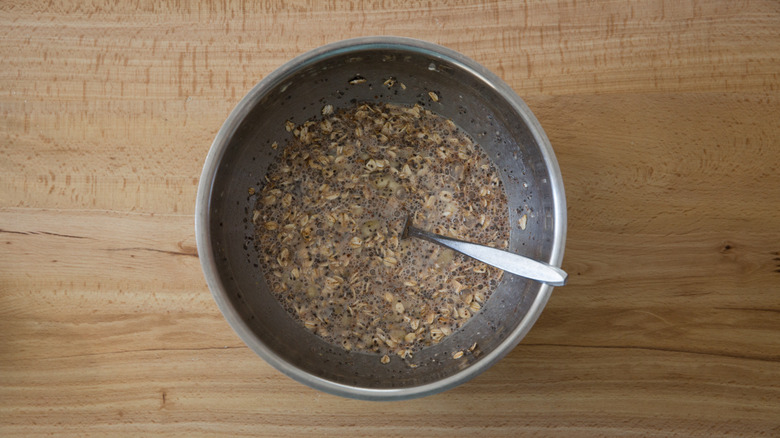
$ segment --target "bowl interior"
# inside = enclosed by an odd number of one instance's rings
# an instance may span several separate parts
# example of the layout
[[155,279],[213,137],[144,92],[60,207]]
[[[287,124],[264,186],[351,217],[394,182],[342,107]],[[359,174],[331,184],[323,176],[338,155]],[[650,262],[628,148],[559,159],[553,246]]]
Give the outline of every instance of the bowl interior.
[[[452,120],[478,143],[499,167],[509,202],[508,219],[511,225],[510,250],[539,260],[552,261],[555,223],[553,178],[541,150],[539,135],[526,124],[516,108],[502,96],[502,91],[468,66],[444,54],[417,48],[377,44],[326,52],[287,65],[283,73],[267,78],[242,103],[246,111],[224,139],[211,187],[206,224],[221,290],[213,292],[235,312],[228,320],[251,347],[282,371],[300,380],[330,382],[354,388],[384,389],[417,387],[448,379],[483,361],[494,361],[511,349],[528,329],[519,330],[520,324],[532,325],[526,316],[545,286],[507,273],[482,310],[461,329],[435,346],[425,349],[406,361],[396,358],[388,364],[381,364],[378,355],[350,352],[326,343],[297,324],[272,297],[258,265],[251,220],[256,196],[248,195],[248,187],[259,189],[268,166],[292,136],[283,128],[287,119],[297,123],[319,116],[325,103],[344,108],[362,101],[418,104]],[[477,349],[457,360],[451,357],[453,352],[470,348],[476,341]],[[520,230],[517,220],[525,213],[528,218],[526,230]],[[429,90],[440,96],[437,103],[428,97]],[[396,85],[388,87],[384,82],[393,77]],[[366,82],[352,84],[357,76]],[[270,146],[278,141],[278,150]]]

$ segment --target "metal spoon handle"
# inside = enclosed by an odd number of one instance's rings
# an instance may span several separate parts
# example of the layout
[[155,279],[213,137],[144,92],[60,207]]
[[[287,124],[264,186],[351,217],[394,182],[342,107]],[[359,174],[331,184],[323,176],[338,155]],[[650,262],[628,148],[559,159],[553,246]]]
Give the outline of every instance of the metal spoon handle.
[[555,286],[562,286],[566,284],[568,275],[562,269],[529,258],[506,251],[439,235],[419,229],[407,224],[406,235],[423,239],[449,248],[490,265],[520,276]]

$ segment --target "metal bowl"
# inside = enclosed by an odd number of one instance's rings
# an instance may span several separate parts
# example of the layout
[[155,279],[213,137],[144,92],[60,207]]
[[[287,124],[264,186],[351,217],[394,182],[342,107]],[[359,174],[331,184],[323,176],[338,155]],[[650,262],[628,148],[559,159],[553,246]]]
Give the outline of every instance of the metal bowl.
[[[242,340],[268,363],[294,379],[319,390],[351,398],[377,400],[406,399],[441,392],[475,377],[511,351],[531,328],[549,298],[552,287],[506,273],[481,311],[466,324],[440,343],[414,354],[414,369],[401,359],[383,365],[376,354],[348,352],[320,339],[293,320],[271,294],[257,262],[251,219],[255,199],[246,190],[262,180],[269,164],[284,147],[271,148],[273,141],[283,145],[291,135],[284,129],[286,119],[299,123],[319,115],[324,104],[340,107],[362,101],[419,104],[455,122],[480,144],[500,170],[509,203],[508,219],[512,225],[509,250],[558,266],[562,261],[566,229],[566,204],[560,171],[547,137],[528,107],[502,80],[474,61],[441,46],[417,40],[393,37],[368,37],[329,44],[295,58],[263,79],[239,102],[218,133],[207,156],[198,189],[195,222],[198,251],[207,283],[223,315]],[[452,352],[466,350],[476,342],[478,346],[473,352],[453,360]],[[515,225],[524,213],[528,218],[525,231]],[[390,77],[406,87],[382,85]],[[427,97],[430,90],[439,96],[438,103]]]

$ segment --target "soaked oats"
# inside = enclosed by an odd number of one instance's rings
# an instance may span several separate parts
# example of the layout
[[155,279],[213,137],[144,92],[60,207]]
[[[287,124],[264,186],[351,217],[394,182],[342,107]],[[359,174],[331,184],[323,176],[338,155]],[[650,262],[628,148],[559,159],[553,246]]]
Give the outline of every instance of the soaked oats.
[[386,104],[361,104],[340,111],[327,104],[322,110],[323,118],[298,125],[288,121],[284,126],[294,136],[276,162],[270,166],[252,215],[260,264],[273,294],[292,317],[318,336],[345,349],[382,354],[382,363],[389,363],[389,353],[408,359],[417,350],[439,342],[477,314],[502,276],[502,271],[439,246],[416,239],[400,240],[406,215],[412,213],[415,226],[440,234],[507,249],[509,233],[507,199],[496,169],[481,149],[452,122],[418,106],[408,107]]

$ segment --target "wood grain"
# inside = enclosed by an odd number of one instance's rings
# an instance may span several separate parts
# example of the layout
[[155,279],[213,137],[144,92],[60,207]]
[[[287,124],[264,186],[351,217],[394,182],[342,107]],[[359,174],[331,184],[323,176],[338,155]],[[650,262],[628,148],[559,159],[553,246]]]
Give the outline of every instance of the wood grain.
[[[447,436],[780,436],[780,38],[780,3],[773,1],[642,1],[410,2],[162,2],[79,2],[67,1],[0,3],[0,430],[2,436],[74,435]],[[556,290],[535,327],[509,356],[478,378],[453,390],[421,400],[380,404],[346,400],[313,391],[281,375],[248,350],[221,317],[202,278],[194,240],[193,210],[200,169],[212,139],[234,105],[261,78],[292,57],[330,41],[371,34],[405,35],[440,43],[470,56],[501,76],[528,102],[549,135],[563,172],[568,204],[569,226],[564,267],[571,275],[570,285]]]

